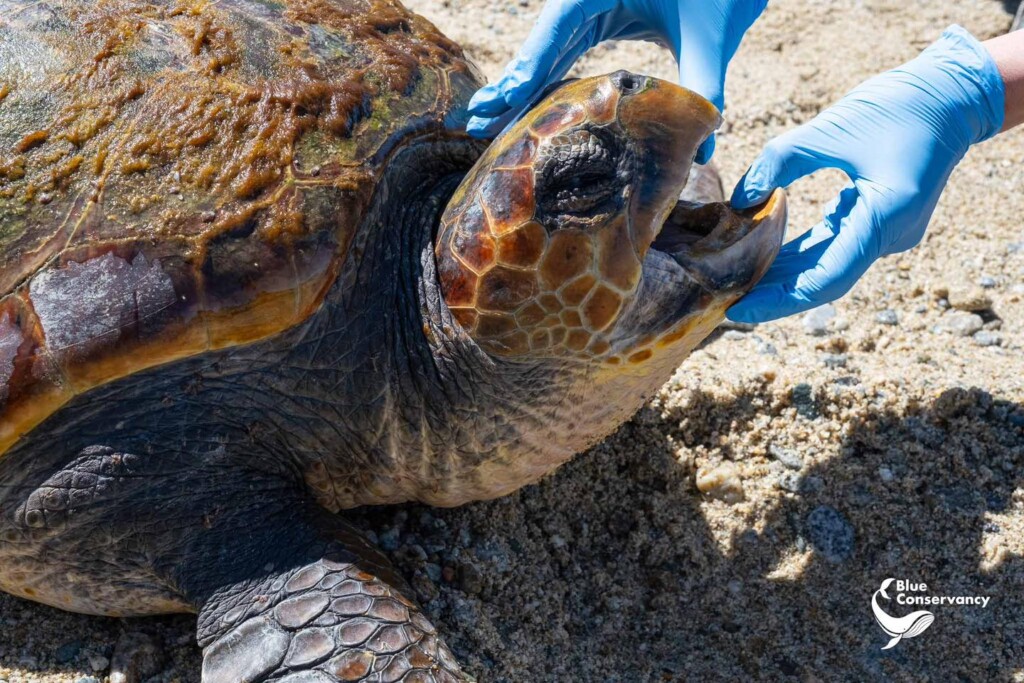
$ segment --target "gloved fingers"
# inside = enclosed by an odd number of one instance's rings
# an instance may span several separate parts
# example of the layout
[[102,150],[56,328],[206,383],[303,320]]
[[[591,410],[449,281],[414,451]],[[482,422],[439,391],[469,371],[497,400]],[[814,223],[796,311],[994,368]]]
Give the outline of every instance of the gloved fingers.
[[701,145],[696,155],[695,160],[696,164],[704,165],[710,162],[713,156],[716,145],[716,137],[713,132]]
[[[679,49],[678,61],[679,81],[681,85],[701,95],[711,102],[721,112],[724,108],[724,87],[726,67],[723,57],[723,47],[720,43],[723,37],[719,36],[717,41],[713,38],[700,39],[696,38],[684,38]],[[687,18],[683,16],[679,21],[686,22]]]
[[[791,248],[788,258],[773,264],[765,278],[749,293],[729,309],[726,314],[729,319],[738,322],[754,323],[777,319],[802,312],[837,299],[846,293],[864,273],[878,255],[876,229],[872,222],[871,211],[865,201],[856,201],[845,216],[835,215],[841,221],[838,226],[828,225],[824,228],[816,227],[811,231],[823,235],[832,230],[834,236],[815,243],[803,251]],[[823,223],[831,223],[827,217]]]
[[546,85],[555,66],[578,32],[595,17],[614,8],[618,0],[547,0],[538,19],[516,56],[508,65],[502,78],[491,88],[486,88],[476,94],[470,104],[469,112],[475,116],[489,117],[499,114],[507,109],[521,106]]
[[484,139],[495,137],[518,118],[520,113],[514,110],[508,110],[497,116],[491,117],[486,117],[472,116],[466,124],[466,131],[471,137]]
[[[538,88],[529,100],[512,106],[507,105],[495,114],[487,115],[474,113],[471,100],[469,111],[474,114],[466,125],[467,133],[473,137],[484,138],[497,136],[500,132],[513,123],[545,93],[545,88]],[[577,33],[572,44],[567,47],[553,68],[549,79],[550,83],[560,81],[589,47],[595,26],[591,24],[582,32]],[[485,89],[481,89],[477,94],[478,95]]]
[[840,168],[849,172],[847,165],[829,151],[821,149],[815,142],[815,138],[820,136],[812,121],[770,141],[741,178],[733,191],[730,201],[735,208],[748,208],[766,201],[776,188],[788,186],[797,180],[823,168]]

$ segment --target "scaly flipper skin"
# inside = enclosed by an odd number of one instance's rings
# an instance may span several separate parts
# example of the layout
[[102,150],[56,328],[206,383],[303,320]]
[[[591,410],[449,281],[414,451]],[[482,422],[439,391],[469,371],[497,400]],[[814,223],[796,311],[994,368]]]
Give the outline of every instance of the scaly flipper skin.
[[200,643],[204,648],[202,683],[242,683],[272,681],[283,683],[333,683],[343,681],[391,681],[446,682],[467,681],[447,647],[439,639],[435,629],[414,604],[392,586],[358,567],[357,558],[342,547],[329,547],[324,557],[311,563],[227,587],[216,593],[200,614]]
[[[408,596],[412,593],[384,556],[341,519],[314,503],[294,473],[263,451],[220,447],[213,455],[156,447],[144,454],[127,453],[104,446],[92,446],[44,481],[25,487],[4,539],[24,549],[15,568],[25,579],[23,594],[69,609],[125,615],[164,611],[198,611],[198,643],[204,650],[202,683],[333,683],[343,681],[427,681],[446,683],[468,680],[434,628]],[[61,564],[46,559],[50,556],[66,558]]]

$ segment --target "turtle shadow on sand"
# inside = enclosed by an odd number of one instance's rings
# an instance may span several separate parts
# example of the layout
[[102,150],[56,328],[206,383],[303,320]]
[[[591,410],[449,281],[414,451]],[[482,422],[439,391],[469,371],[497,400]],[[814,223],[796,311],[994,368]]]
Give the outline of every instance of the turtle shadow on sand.
[[[1024,456],[1024,406],[995,399],[979,389],[950,389],[933,402],[896,411],[868,409],[837,444],[834,456],[796,472],[798,493],[777,491],[760,510],[704,502],[694,487],[692,467],[676,460],[684,437],[689,445],[718,443],[718,430],[732,424],[738,437],[780,397],[770,386],[757,386],[724,401],[697,391],[684,408],[644,409],[614,435],[539,484],[499,500],[446,510],[413,505],[359,511],[355,517],[390,553],[469,670],[482,681],[610,681],[795,679],[1008,680],[1024,659],[1024,612],[1019,592],[1024,566],[1019,556],[998,549],[1013,524]],[[87,655],[107,653],[122,628],[143,628],[162,638],[181,681],[199,680],[192,619],[182,617],[119,621],[74,616],[6,597],[4,660],[13,663],[38,640],[38,628],[9,629],[12,623],[58,624],[66,636],[31,651],[39,669],[70,672],[89,668]],[[991,595],[988,608],[936,606],[936,622],[923,634],[883,653],[888,638],[873,621],[870,604],[872,592],[888,577],[927,582],[933,595]],[[808,519],[823,508],[836,527],[831,533],[811,530]],[[804,426],[814,428],[816,409],[825,409],[830,397],[818,390]],[[746,457],[735,445],[726,455],[740,462]],[[741,513],[744,520],[726,525],[722,520]],[[760,467],[767,477],[778,476],[773,467]],[[893,614],[913,609],[887,604]],[[68,657],[68,642],[81,650]]]

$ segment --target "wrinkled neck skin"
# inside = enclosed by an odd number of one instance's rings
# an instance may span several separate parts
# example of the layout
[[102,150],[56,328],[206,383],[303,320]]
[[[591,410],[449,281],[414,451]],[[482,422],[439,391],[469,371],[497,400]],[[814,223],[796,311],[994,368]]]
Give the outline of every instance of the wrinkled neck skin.
[[[414,500],[445,507],[501,496],[538,480],[624,423],[668,377],[689,349],[664,354],[640,367],[610,370],[577,359],[499,358],[487,354],[464,333],[447,308],[439,286],[433,252],[434,233],[445,204],[471,162],[469,149],[434,147],[412,148],[390,165],[369,213],[372,222],[361,261],[341,276],[355,281],[334,289],[344,300],[329,302],[330,310],[303,342],[316,344],[314,367],[332,366],[338,374],[329,433],[322,434],[327,444],[307,443],[308,451],[299,455],[307,482],[325,507],[336,509]],[[336,451],[338,429],[344,430],[342,453]],[[302,359],[309,350],[300,345],[293,354]]]

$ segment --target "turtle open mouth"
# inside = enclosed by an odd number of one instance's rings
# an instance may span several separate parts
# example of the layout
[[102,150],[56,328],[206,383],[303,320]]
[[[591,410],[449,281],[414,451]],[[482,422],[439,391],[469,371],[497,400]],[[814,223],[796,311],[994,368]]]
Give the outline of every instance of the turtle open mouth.
[[668,256],[705,289],[714,292],[750,289],[764,274],[781,248],[786,221],[786,200],[783,192],[777,190],[766,202],[759,206],[737,211],[725,202],[696,203],[687,201],[679,201],[664,223],[651,248]]

